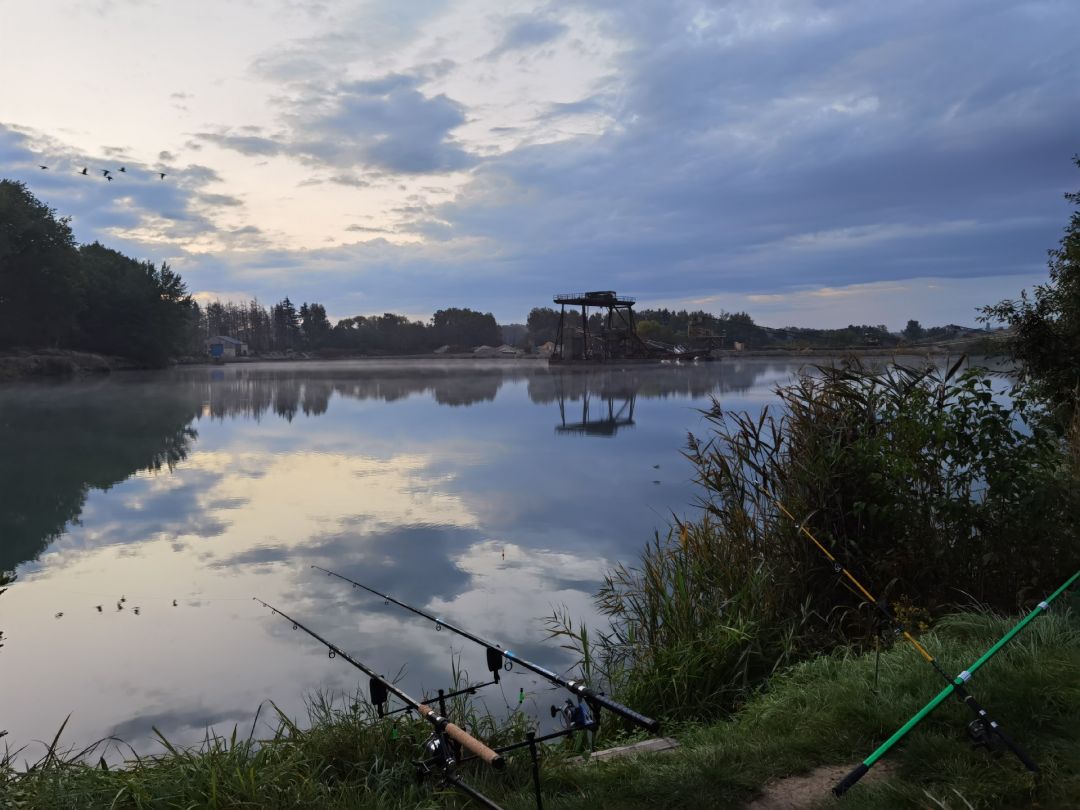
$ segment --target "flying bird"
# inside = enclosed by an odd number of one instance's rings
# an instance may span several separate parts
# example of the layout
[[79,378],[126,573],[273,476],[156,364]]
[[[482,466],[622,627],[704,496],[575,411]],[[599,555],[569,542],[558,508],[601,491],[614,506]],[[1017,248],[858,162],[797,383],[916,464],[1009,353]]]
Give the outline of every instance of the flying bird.
[[88,174],[88,170],[85,166],[78,174],[80,174],[85,176]]
[[103,611],[103,607],[100,605],[99,604],[96,608],[97,612],[102,613]]
[[124,167],[120,167],[119,170],[119,172],[126,173],[126,168]]
[[55,614],[55,618],[59,619],[60,618],[64,616],[63,612],[59,612]]
[[172,603],[172,604],[174,607],[178,606],[178,604],[177,600],[174,599]]
[[159,176],[162,181],[166,176],[166,173],[162,172],[159,172]]
[[46,170],[50,167],[44,165],[40,165],[39,163],[39,168],[42,170]]
[[113,176],[109,175],[106,175],[105,179],[110,182],[114,180]]
[[123,604],[120,602],[118,602],[117,605],[117,610],[120,611],[124,609]]
[[120,598],[120,602],[122,603],[126,602],[126,596],[121,595],[123,596]]
[[106,169],[102,169],[103,176],[104,176],[108,177],[110,174],[110,170]]
[[135,607],[133,610],[134,614],[136,615],[140,615],[140,609],[139,607]]

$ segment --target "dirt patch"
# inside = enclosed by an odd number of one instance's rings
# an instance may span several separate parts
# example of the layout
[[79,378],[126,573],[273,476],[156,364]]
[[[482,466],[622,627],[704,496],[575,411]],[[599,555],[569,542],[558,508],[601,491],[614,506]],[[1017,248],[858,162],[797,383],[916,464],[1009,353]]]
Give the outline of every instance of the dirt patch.
[[[768,783],[760,796],[745,806],[745,810],[807,810],[831,798],[831,788],[855,767],[856,763],[851,765],[831,766],[822,766],[807,774],[788,777]],[[884,781],[895,773],[895,765],[889,762],[881,762],[864,776],[859,784]]]

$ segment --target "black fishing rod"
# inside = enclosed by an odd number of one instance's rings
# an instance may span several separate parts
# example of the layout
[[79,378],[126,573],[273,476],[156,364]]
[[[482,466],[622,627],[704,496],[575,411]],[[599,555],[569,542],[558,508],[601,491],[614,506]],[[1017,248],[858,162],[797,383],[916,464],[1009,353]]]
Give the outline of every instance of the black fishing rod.
[[453,763],[442,737],[447,737],[496,770],[505,769],[505,761],[502,756],[429,707],[415,700],[392,683],[350,656],[338,647],[288,615],[260,599],[253,597],[255,601],[292,623],[294,629],[300,629],[328,648],[331,658],[340,657],[370,677],[372,694],[393,694],[433,726],[436,734],[425,745],[426,751],[441,763],[441,775],[446,782],[460,789],[468,795],[488,807],[500,810],[498,806],[471,787],[463,784],[460,779],[448,772]]
[[311,567],[365,590],[435,623],[436,629],[444,628],[485,648],[487,653],[487,666],[496,677],[505,659],[537,674],[554,684],[564,688],[593,706],[606,708],[613,713],[653,733],[660,729],[659,722],[643,715],[606,696],[591,689],[580,681],[569,680],[539,665],[522,658],[511,651],[451,624],[430,614],[353,580],[317,565]]
[[1031,773],[1039,773],[1039,767],[1012,739],[964,686],[962,681],[955,683],[953,677],[948,674],[937,660],[894,616],[885,602],[874,597],[869,591],[805,526],[763,484],[755,482],[756,487],[792,522],[800,533],[806,536],[832,565],[835,573],[846,578],[855,587],[850,589],[872,606],[897,635],[902,637],[912,645],[924,660],[929,663],[950,688],[950,692],[970,708],[976,718],[969,726],[969,732],[976,743],[990,748],[991,735],[996,736],[1022,763]]

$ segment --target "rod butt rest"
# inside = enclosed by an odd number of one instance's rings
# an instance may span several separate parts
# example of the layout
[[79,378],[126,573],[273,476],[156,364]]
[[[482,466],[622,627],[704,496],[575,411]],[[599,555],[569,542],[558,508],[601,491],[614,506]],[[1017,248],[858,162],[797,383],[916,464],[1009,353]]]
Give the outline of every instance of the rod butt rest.
[[843,780],[833,787],[832,792],[837,798],[841,797],[853,786],[868,772],[869,768],[865,763],[860,763],[857,767],[850,772]]

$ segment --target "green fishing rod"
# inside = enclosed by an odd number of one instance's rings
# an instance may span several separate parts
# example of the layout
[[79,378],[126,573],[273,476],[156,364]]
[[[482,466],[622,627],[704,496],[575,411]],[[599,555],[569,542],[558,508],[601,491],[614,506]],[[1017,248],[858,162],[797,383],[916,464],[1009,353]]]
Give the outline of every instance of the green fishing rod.
[[434,733],[424,746],[426,753],[441,764],[441,775],[446,782],[458,788],[482,804],[494,810],[501,810],[499,806],[449,772],[454,763],[443,738],[447,737],[496,770],[505,769],[505,761],[503,757],[437,712],[412,698],[392,683],[346,653],[338,647],[290,616],[260,599],[253,597],[255,601],[292,623],[294,629],[301,630],[328,648],[331,658],[340,657],[369,676],[372,694],[382,694],[384,703],[386,694],[393,694],[434,727]]
[[1048,610],[1051,603],[1074,584],[1080,577],[1080,571],[1077,571],[1061,586],[1022,619],[966,670],[957,675],[955,679],[911,718],[886,741],[833,788],[833,793],[839,797],[848,791],[882,757],[901,739],[944,701],[954,691],[962,690],[967,682],[973,677],[974,673],[1007,644],[1035,618]]
[[895,618],[884,601],[876,599],[869,591],[785,506],[760,483],[756,483],[757,488],[791,521],[833,565],[834,572],[850,581],[849,589],[868,602],[890,624],[897,635],[901,636],[913,646],[924,660],[928,662],[949,686],[947,694],[955,693],[962,702],[969,707],[976,717],[969,729],[973,736],[984,736],[989,733],[996,735],[1030,772],[1039,773],[1039,767],[1011,738],[967,690],[962,682],[957,683],[942,667],[935,657]]
[[653,733],[659,730],[659,722],[643,715],[586,686],[583,682],[566,679],[539,665],[522,658],[511,651],[451,624],[431,614],[402,602],[386,594],[317,565],[312,564],[312,568],[352,584],[356,588],[360,588],[435,623],[436,629],[444,628],[485,648],[487,652],[487,666],[496,679],[505,659],[537,674],[554,684],[566,689],[587,703],[607,709],[613,713]]

